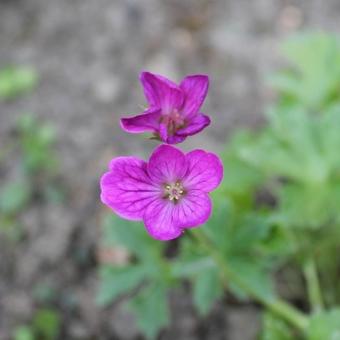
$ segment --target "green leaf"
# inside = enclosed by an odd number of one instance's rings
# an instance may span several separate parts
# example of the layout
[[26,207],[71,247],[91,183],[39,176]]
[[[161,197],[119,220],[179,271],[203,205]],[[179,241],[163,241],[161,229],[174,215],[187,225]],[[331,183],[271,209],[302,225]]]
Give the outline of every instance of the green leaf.
[[278,89],[281,95],[281,100],[288,101],[301,104],[312,111],[317,111],[322,109],[333,102],[340,99],[338,90],[340,83],[340,46],[339,39],[334,35],[323,33],[315,33],[311,34],[299,34],[287,40],[282,46],[282,51],[293,67],[289,70],[279,73],[270,79],[273,86]]
[[194,280],[193,285],[193,299],[196,306],[201,315],[205,315],[209,312],[213,304],[216,300],[222,296],[223,292],[223,288],[221,284],[221,279],[217,268],[211,268],[208,270],[203,270],[198,274]]
[[299,91],[299,84],[300,86],[299,80],[297,76],[291,72],[285,71],[281,71],[277,73],[268,77],[268,81],[273,88],[278,90],[286,95],[292,96],[296,96],[296,95]]
[[103,243],[107,245],[118,245],[126,247],[130,252],[145,260],[154,260],[160,257],[165,245],[151,238],[147,233],[143,225],[134,221],[128,221],[120,218],[112,214],[105,216],[103,227],[104,231]]
[[6,241],[11,241],[14,245],[22,239],[23,235],[23,230],[18,218],[14,215],[12,215],[4,214],[0,213],[0,234],[6,236]]
[[330,169],[335,170],[340,168],[340,161],[339,154],[337,150],[340,146],[340,103],[332,107],[327,111],[326,111],[324,116],[317,120],[315,124],[317,126],[316,131],[316,139],[318,140],[319,144],[320,151],[324,158],[324,160],[329,165]]
[[33,321],[33,326],[36,334],[40,335],[43,339],[50,340],[56,339],[59,333],[61,324],[60,316],[58,312],[54,310],[50,309],[40,309],[36,314]]
[[24,114],[20,116],[19,116],[17,120],[17,126],[18,130],[22,133],[29,133],[35,130],[37,124],[35,116],[31,114]]
[[229,248],[230,252],[236,255],[242,255],[252,253],[252,251],[257,251],[258,247],[262,245],[262,241],[265,241],[269,235],[271,227],[267,222],[267,220],[260,215],[255,213],[248,213],[238,219],[232,231],[231,229],[232,234],[228,236],[230,241]]
[[290,227],[311,228],[318,228],[332,221],[340,221],[340,213],[338,208],[340,204],[340,182],[334,182],[328,183],[316,183],[315,185],[297,184],[287,184],[278,190],[278,196],[280,203],[279,210],[273,214],[277,222]]
[[204,270],[209,269],[216,267],[211,257],[207,256],[204,257],[200,256],[188,256],[188,254],[180,254],[182,255],[171,264],[172,276],[179,278],[191,278],[193,277],[202,271],[206,271]]
[[42,170],[51,173],[55,172],[57,165],[57,160],[53,151],[53,147],[55,140],[55,131],[53,127],[47,124],[43,124],[39,123],[38,119],[32,115],[27,114],[19,117],[17,124],[20,144],[22,151],[22,160],[24,168],[29,174],[35,173]]
[[223,152],[222,157],[224,167],[228,172],[227,178],[223,181],[218,189],[214,194],[215,197],[218,197],[222,200],[228,197],[236,201],[239,206],[249,207],[253,200],[253,196],[255,189],[263,182],[263,177],[259,171],[254,167],[242,160],[239,154],[239,150],[245,146],[254,144],[254,136],[245,131],[237,131],[228,143],[228,148]]
[[145,267],[137,265],[129,265],[131,266],[122,267],[102,266],[100,269],[100,285],[98,294],[96,299],[98,304],[102,306],[105,306],[111,303],[118,297],[123,294],[127,293],[133,290],[139,286],[143,282],[146,277]]
[[220,200],[217,196],[217,200],[214,195],[213,204],[214,202],[214,209],[211,217],[203,228],[202,230],[218,249],[223,253],[228,248],[230,243],[229,238],[229,231],[235,220],[235,212],[232,204],[228,199]]
[[169,312],[167,302],[167,288],[161,283],[154,282],[139,292],[129,303],[129,309],[135,314],[139,328],[142,330],[144,335],[149,339],[155,339],[161,329],[169,324]]
[[14,340],[35,340],[34,334],[32,328],[28,326],[20,326],[15,329],[14,334],[13,336]]
[[272,220],[285,226],[315,228],[320,227],[332,221],[340,221],[340,215],[338,207],[340,203],[340,161],[336,150],[340,150],[340,106],[334,106],[323,116],[308,116],[304,110],[271,110],[268,114],[270,125],[259,135],[257,140],[251,145],[244,145],[240,150],[241,158],[266,175],[272,193],[276,196],[278,203],[278,211],[274,212]]
[[[233,271],[245,282],[255,290],[257,294],[261,296],[265,299],[272,299],[275,295],[272,282],[270,275],[272,268],[273,260],[272,262],[273,255],[268,251],[270,239],[271,227],[261,215],[244,211],[238,212],[228,200],[216,202],[214,211],[212,217],[202,229],[207,236],[212,241],[212,246],[216,248],[225,259],[226,265]],[[241,287],[231,283],[230,287],[234,293],[243,298],[246,296]],[[264,245],[267,249],[264,252]]]
[[308,330],[308,340],[340,340],[340,307],[323,313],[314,315],[311,319],[310,324]]
[[17,66],[15,67],[10,67],[0,70],[0,100],[14,99],[16,97],[30,91],[37,85],[38,79],[37,74],[35,70],[29,67],[21,66]]
[[240,154],[243,160],[251,164],[266,175],[267,179],[279,176],[296,180],[303,182],[320,182],[326,179],[329,172],[328,164],[324,162],[317,143],[315,130],[316,128],[315,120],[310,118],[303,110],[287,110],[276,109],[268,112],[270,126],[263,131],[252,145],[246,146],[240,149]]
[[5,214],[13,214],[17,213],[27,204],[30,199],[31,195],[31,189],[29,183],[26,181],[18,181],[16,182],[10,182],[4,185],[1,190],[0,195],[0,211]]
[[[234,258],[229,259],[229,265],[232,271],[233,271],[243,280],[241,281],[246,283],[248,287],[252,287],[252,289],[256,294],[258,296],[265,300],[271,300],[275,298],[275,292],[273,282],[268,269],[264,267],[262,263],[256,259],[244,258]],[[230,287],[234,293],[238,296],[243,299],[247,297],[247,295],[244,291],[241,286],[236,283],[231,283]]]
[[264,314],[263,321],[263,329],[261,335],[260,340],[298,340],[299,338],[295,335],[287,324],[282,320],[278,318],[272,314],[268,312]]
[[222,201],[214,199],[214,210],[212,216],[203,228],[202,230],[219,250],[223,254],[230,257],[242,255],[241,256],[249,255],[253,256],[254,251],[257,252],[262,244],[269,236],[271,228],[266,219],[258,213],[241,210],[239,212],[237,206],[226,199]]

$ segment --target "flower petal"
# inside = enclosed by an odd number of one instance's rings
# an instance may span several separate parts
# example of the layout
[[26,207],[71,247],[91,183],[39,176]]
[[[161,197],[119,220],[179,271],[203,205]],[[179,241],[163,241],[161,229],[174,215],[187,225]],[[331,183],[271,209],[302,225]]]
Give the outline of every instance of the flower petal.
[[108,206],[121,217],[133,220],[141,220],[144,214],[146,207],[160,195],[160,189],[152,185],[152,183],[147,173],[147,165],[144,161],[134,157],[117,157],[112,160],[110,164],[110,171],[103,175],[100,182],[101,190],[101,201]]
[[199,132],[204,129],[204,128],[210,124],[210,118],[207,116],[203,114],[200,113],[194,117],[188,124],[187,126],[178,130],[177,129],[176,135],[183,136],[188,136],[193,135]]
[[185,175],[187,171],[187,164],[185,155],[178,149],[169,145],[164,145],[164,144],[157,147],[154,151],[150,158],[147,169],[149,175],[152,181],[162,184],[166,184],[173,183],[177,181],[182,179]]
[[215,154],[206,152],[203,150],[195,150],[186,154],[186,159],[188,163],[188,172],[185,178],[182,183],[186,189],[197,189],[201,190],[205,192],[209,192],[215,189],[220,183],[223,177],[223,166],[221,161]]
[[211,201],[207,193],[199,190],[188,190],[187,194],[180,199],[178,203],[174,205],[173,217],[175,225],[181,228],[190,228],[198,226],[202,224],[207,221],[211,214],[212,206]]
[[209,84],[209,80],[208,76],[204,75],[191,75],[193,76],[188,76],[184,78],[179,87],[184,91],[185,96],[185,100],[184,105],[182,110],[183,116],[191,118],[197,113],[204,101],[208,91]]
[[186,139],[186,136],[181,136],[176,134],[172,136],[169,136],[167,139],[167,143],[170,144],[176,144],[180,143]]
[[151,72],[143,72],[140,77],[144,90],[145,95],[151,107],[157,107],[162,109],[162,114],[169,114],[175,109],[179,110],[182,106],[184,98],[184,95],[182,91],[176,84],[162,76],[150,73]]
[[168,139],[168,131],[167,127],[164,123],[160,123],[159,130],[159,134],[161,141],[164,141],[162,142],[167,143]]
[[176,204],[166,199],[159,198],[159,199],[153,201],[146,209],[144,217],[144,222],[147,230],[153,238],[164,241],[173,239],[179,237],[182,233],[182,229],[196,227],[204,223],[210,217],[212,208],[211,201],[207,193],[197,190],[192,190]]
[[153,201],[147,208],[144,217],[144,222],[147,230],[150,235],[155,239],[164,241],[173,239],[179,237],[182,233],[181,229],[177,226],[174,222],[173,216],[174,204],[168,200],[160,198],[160,199]]
[[148,131],[156,132],[159,127],[159,123],[161,115],[161,109],[149,109],[142,114],[131,117],[123,118],[121,120],[121,127],[126,131],[132,133],[140,133]]

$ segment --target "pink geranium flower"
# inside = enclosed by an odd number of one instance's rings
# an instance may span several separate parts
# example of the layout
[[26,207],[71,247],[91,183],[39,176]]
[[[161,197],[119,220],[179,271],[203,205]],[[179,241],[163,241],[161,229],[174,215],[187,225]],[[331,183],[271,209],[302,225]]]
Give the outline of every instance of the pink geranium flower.
[[152,154],[148,163],[136,157],[117,157],[110,162],[109,171],[101,177],[101,200],[121,217],[131,220],[143,220],[147,230],[152,237],[159,240],[169,240],[179,237],[184,229],[198,226],[206,222],[211,213],[211,201],[208,194],[218,186],[223,176],[223,167],[221,162],[215,154],[199,150],[195,150],[185,154],[178,149],[168,145],[159,145]]
[[162,76],[147,72],[143,72],[140,77],[144,90],[145,96],[148,102],[149,106],[143,113],[133,117],[125,118],[121,119],[121,126],[126,131],[132,133],[152,132],[155,137],[166,143],[171,144],[180,143],[188,136],[196,134],[210,124],[210,118],[198,111],[203,103],[207,93],[209,84],[209,78],[205,75],[193,75],[185,77],[179,86]]

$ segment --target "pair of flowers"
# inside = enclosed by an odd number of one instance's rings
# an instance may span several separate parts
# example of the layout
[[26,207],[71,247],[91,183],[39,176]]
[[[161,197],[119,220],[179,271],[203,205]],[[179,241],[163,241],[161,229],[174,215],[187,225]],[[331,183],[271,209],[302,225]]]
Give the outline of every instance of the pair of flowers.
[[100,182],[101,190],[101,200],[117,214],[122,217],[131,220],[143,220],[149,234],[156,239],[165,241],[179,237],[184,229],[198,226],[206,222],[211,213],[212,206],[208,193],[215,189],[221,181],[223,176],[223,167],[221,162],[215,154],[201,150],[194,150],[185,154],[179,149],[169,145],[183,142],[188,136],[198,133],[211,123],[209,117],[199,112],[208,91],[209,80],[207,76],[201,75],[194,75],[186,77],[179,86],[164,77],[147,72],[143,72],[140,77],[149,106],[142,114],[133,117],[121,119],[121,125],[124,130],[131,133],[151,132],[154,138],[166,143],[159,146],[154,150],[148,162],[132,156],[122,157],[117,157],[111,160],[108,172],[103,175]]

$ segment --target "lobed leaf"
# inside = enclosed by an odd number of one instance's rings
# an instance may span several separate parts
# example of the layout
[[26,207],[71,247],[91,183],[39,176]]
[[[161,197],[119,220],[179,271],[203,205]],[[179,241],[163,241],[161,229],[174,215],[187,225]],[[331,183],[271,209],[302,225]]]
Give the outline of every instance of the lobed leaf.
[[310,324],[308,330],[308,340],[340,340],[340,309],[337,308],[332,310],[319,314],[314,315],[310,320]]
[[221,282],[220,274],[217,268],[210,268],[207,270],[203,270],[194,278],[193,285],[193,299],[194,303],[198,310],[201,315],[205,315],[209,312],[215,301],[221,297],[223,293],[223,288]]
[[145,268],[140,265],[131,265],[123,267],[102,266],[100,269],[100,285],[98,294],[96,298],[98,305],[105,306],[111,303],[118,297],[123,294],[130,292],[136,288],[144,281],[146,277]]
[[261,333],[260,340],[298,340],[299,338],[293,332],[289,326],[282,320],[276,316],[268,312],[265,312],[263,318],[263,328]]
[[139,292],[136,296],[131,299],[128,306],[131,311],[135,314],[139,328],[142,330],[144,335],[149,339],[155,339],[161,329],[169,324],[169,312],[167,302],[167,287],[159,282],[152,282],[152,283]]

